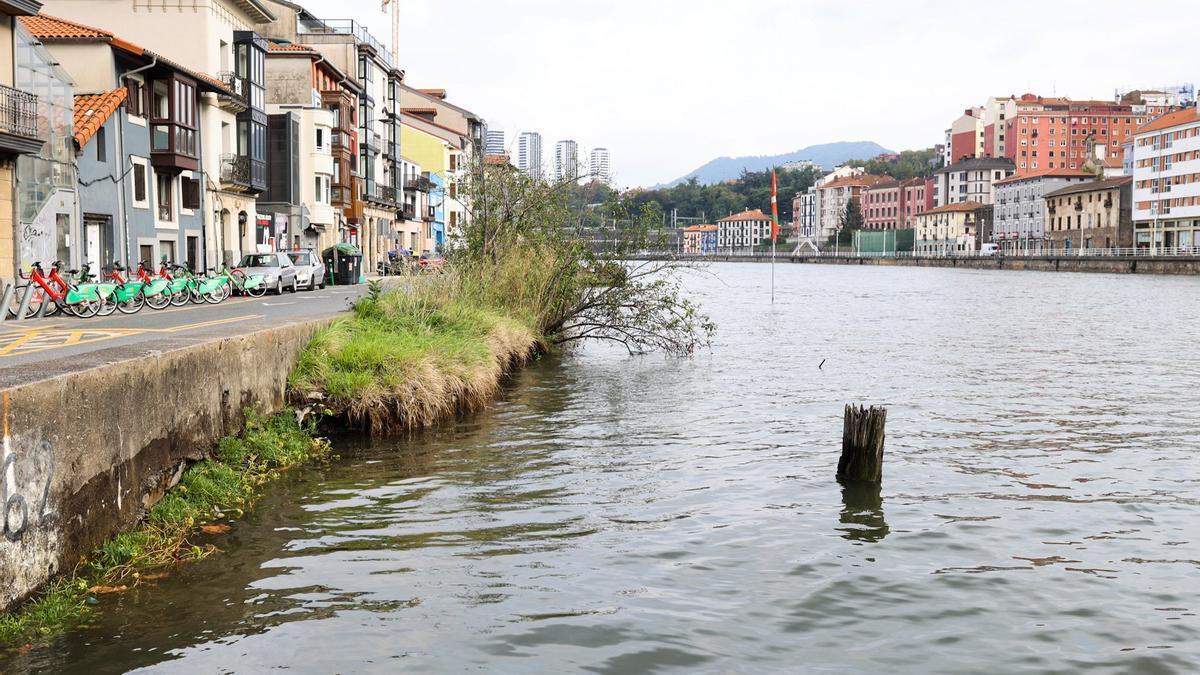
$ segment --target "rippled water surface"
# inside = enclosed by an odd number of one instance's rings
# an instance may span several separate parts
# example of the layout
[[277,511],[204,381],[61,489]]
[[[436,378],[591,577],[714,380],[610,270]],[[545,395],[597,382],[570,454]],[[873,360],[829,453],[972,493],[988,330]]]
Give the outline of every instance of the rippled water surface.
[[[214,672],[566,672],[1200,673],[1200,282],[1195,279],[866,267],[779,266],[776,305],[768,304],[766,265],[718,265],[689,284],[721,326],[714,347],[692,359],[634,358],[601,345],[538,363],[520,374],[495,408],[425,435],[377,442],[341,441],[339,461],[295,474],[273,486],[259,509],[218,542],[227,552],[122,595],[104,597],[100,622],[0,665],[0,670]],[[835,481],[843,404],[856,400],[890,407],[883,491],[843,490]]]

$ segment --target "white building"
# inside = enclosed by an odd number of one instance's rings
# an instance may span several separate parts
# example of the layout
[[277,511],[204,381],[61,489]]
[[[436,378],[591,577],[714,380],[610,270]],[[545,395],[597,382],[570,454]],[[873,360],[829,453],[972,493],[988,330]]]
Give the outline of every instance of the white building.
[[519,137],[517,165],[518,169],[536,180],[543,179],[542,135],[536,132],[523,132]]
[[970,201],[985,205],[993,203],[993,184],[1013,175],[1016,167],[1011,159],[986,157],[964,160],[939,169],[934,172],[934,207],[960,202]]
[[505,131],[501,130],[489,130],[486,132],[485,155],[503,155],[506,151]]
[[725,252],[741,249],[752,249],[764,241],[769,242],[771,235],[771,219],[760,210],[754,209],[731,215],[718,221],[718,252]]
[[577,179],[579,175],[579,167],[578,144],[572,140],[561,140],[556,143],[555,152],[555,180],[560,181]]
[[1138,129],[1134,134],[1133,195],[1134,245],[1141,249],[1167,250],[1194,249],[1200,246],[1200,175],[1196,158],[1200,156],[1200,113],[1193,107],[1167,114]]
[[1048,247],[1045,219],[1045,194],[1073,184],[1094,181],[1095,175],[1080,169],[1058,168],[1030,175],[1016,176],[994,182],[993,242],[999,244],[1005,252],[1014,254],[1039,252]]
[[589,160],[590,176],[592,179],[605,184],[611,184],[612,180],[609,151],[605,148],[596,148],[591,151]]

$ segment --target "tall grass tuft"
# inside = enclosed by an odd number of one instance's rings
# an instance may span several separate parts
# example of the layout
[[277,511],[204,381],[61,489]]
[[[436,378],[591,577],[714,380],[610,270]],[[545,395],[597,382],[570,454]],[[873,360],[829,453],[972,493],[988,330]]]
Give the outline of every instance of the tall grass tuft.
[[483,284],[477,274],[447,273],[409,279],[405,286],[371,294],[356,303],[353,315],[338,321],[314,336],[288,381],[293,397],[300,402],[323,398],[324,404],[356,426],[380,433],[404,428],[429,426],[450,415],[484,406],[495,394],[505,373],[523,363],[539,347],[537,299],[519,295],[520,282],[500,275]]

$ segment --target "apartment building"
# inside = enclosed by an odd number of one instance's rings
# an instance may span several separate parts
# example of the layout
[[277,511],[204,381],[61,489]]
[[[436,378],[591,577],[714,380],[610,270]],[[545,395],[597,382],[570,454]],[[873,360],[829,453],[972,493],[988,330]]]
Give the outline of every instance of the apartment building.
[[916,225],[914,250],[917,254],[939,256],[969,255],[977,251],[977,227],[976,214],[983,205],[974,202],[966,201],[947,204],[916,215],[914,221]]
[[[201,97],[199,109],[177,118],[183,109],[173,104],[177,79],[160,84],[166,91],[146,91],[153,154],[183,158],[173,166],[160,166],[165,171],[202,170],[206,204],[204,236],[205,260],[235,262],[244,252],[264,249],[271,236],[272,219],[257,212],[257,197],[266,190],[267,121],[265,107],[265,65],[266,43],[256,30],[275,19],[265,0],[209,0],[203,3],[131,2],[127,0],[46,0],[43,12],[119,35],[124,39],[142,46],[207,79],[216,72],[224,90],[207,92]],[[188,153],[204,139],[203,161],[189,162]],[[192,86],[186,82],[179,82],[180,87]]]
[[818,241],[823,242],[836,235],[841,226],[847,205],[853,200],[859,200],[861,208],[861,194],[863,190],[891,180],[887,177],[862,173],[860,168],[860,172],[852,173],[824,182],[818,186],[819,197]]
[[860,199],[864,220],[864,229],[912,229],[914,215],[933,209],[933,180],[919,177],[903,181],[885,180],[862,190]]
[[993,202],[992,187],[995,182],[1013,175],[1014,166],[1011,160],[1000,158],[984,158],[979,158],[963,160],[938,169],[934,172],[933,199],[935,207],[961,202],[971,201],[981,204],[989,204]]
[[994,182],[994,207],[991,241],[998,244],[1005,253],[1015,254],[1038,253],[1050,247],[1046,222],[1044,195],[1070,185],[1095,182],[1095,174],[1080,169],[1058,168],[1044,170],[1036,174],[1016,175]]
[[770,242],[772,229],[772,220],[759,209],[742,211],[719,220],[717,224],[717,246],[720,251],[747,250],[752,249],[765,242]]
[[1049,248],[1057,250],[1086,250],[1100,248],[1131,248],[1133,244],[1132,197],[1132,177],[1118,177],[1111,179],[1092,181],[1064,187],[1044,195],[1046,229]]
[[718,248],[718,226],[710,224],[698,224],[685,228],[683,234],[683,253],[691,255],[716,255]]
[[1099,145],[1106,149],[1105,155],[1120,159],[1124,144],[1130,140],[1137,128],[1155,117],[1161,107],[1093,100],[1073,100],[1065,98],[1049,98],[1026,94],[1017,100],[1015,114],[1006,121],[1007,144],[1003,155],[1014,162],[1016,173],[1022,175],[1058,168],[1079,169],[1089,158],[1088,148]]
[[535,180],[541,180],[544,176],[544,168],[542,148],[542,136],[536,132],[524,132],[519,136],[517,168]]
[[[30,76],[29,66],[20,63],[27,60],[33,41],[17,21],[18,17],[34,15],[40,10],[41,3],[33,0],[0,0],[0,21],[7,30],[0,30],[0,50],[13,57],[0,68],[0,107],[8,113],[0,117],[0,280],[14,280],[18,269],[33,261],[21,258],[18,254],[24,229],[18,227],[24,213],[19,214],[22,198],[30,199],[30,186],[19,194],[15,172],[21,157],[41,155],[52,132],[61,142],[64,132],[47,124],[44,133],[38,124],[39,118],[48,119],[48,107],[58,100],[65,103],[65,95],[47,98],[44,83]],[[33,213],[41,213],[39,208],[28,210]]]
[[1200,115],[1194,106],[1169,113],[1138,129],[1134,134],[1133,193],[1133,218],[1135,229],[1135,246],[1142,249],[1163,250],[1190,250],[1200,247]]
[[797,193],[793,199],[793,230],[798,238],[812,240],[817,238],[819,234],[819,191],[815,185],[803,193]]
[[89,264],[93,270],[116,263],[135,265],[140,261],[152,264],[163,259],[201,269],[218,264],[214,252],[206,252],[204,245],[208,211],[202,179],[206,147],[197,124],[203,95],[230,96],[234,93],[224,85],[113,33],[46,15],[21,18],[22,27],[72,80],[74,92],[73,137],[78,178],[79,227],[71,229],[71,240],[81,244],[59,259],[74,265]]

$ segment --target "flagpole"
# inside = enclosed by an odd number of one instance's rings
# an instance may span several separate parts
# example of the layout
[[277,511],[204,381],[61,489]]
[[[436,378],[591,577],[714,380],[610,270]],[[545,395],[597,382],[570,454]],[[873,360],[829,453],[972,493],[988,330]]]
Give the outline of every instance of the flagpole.
[[772,227],[771,231],[772,239],[771,259],[770,266],[771,288],[771,304],[773,304],[775,299],[775,265],[776,245],[779,228],[778,203],[777,196],[777,178],[775,168],[772,168],[771,198],[772,216]]

